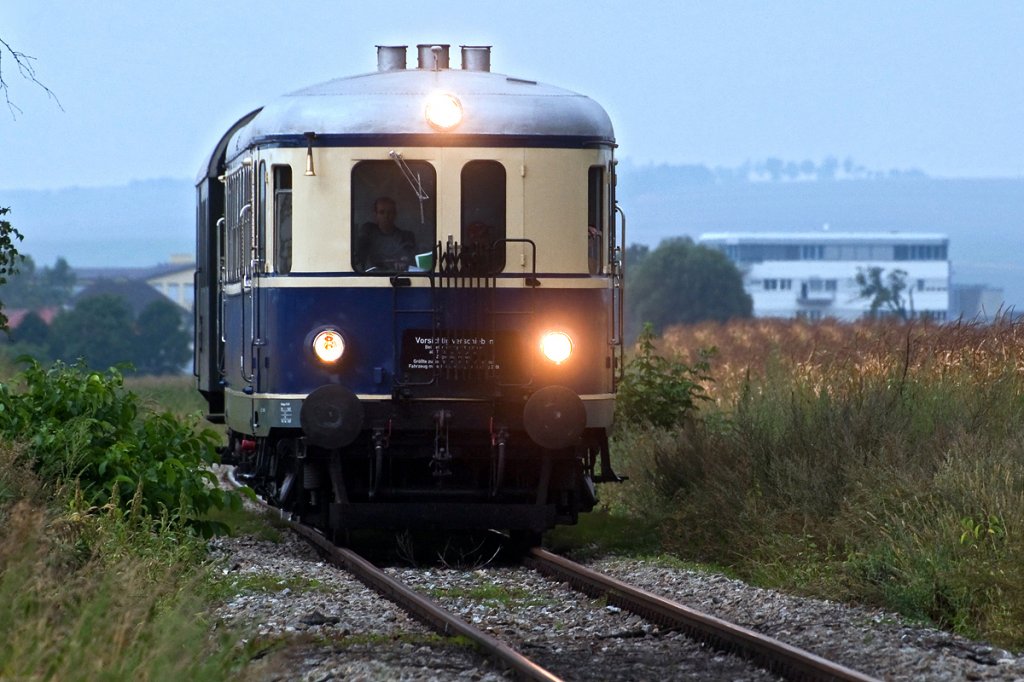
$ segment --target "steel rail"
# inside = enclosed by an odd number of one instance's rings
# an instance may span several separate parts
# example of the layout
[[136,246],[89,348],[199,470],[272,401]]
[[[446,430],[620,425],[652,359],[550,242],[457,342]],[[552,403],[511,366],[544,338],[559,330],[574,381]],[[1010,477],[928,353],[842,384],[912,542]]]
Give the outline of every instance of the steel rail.
[[510,647],[444,609],[390,576],[351,550],[336,546],[317,532],[302,525],[287,521],[292,529],[314,544],[363,583],[375,590],[445,636],[461,635],[471,640],[487,654],[516,672],[524,679],[551,682],[560,682],[561,678],[554,675]]
[[[543,682],[562,682],[562,679],[543,668],[512,648],[439,606],[434,602],[389,576],[383,571],[353,551],[337,546],[317,531],[282,515],[281,520],[295,532],[320,549],[332,562],[442,635],[448,637],[460,635],[470,640],[487,655],[518,674],[521,679]],[[227,476],[229,483],[237,487],[242,486],[234,477],[232,469]],[[281,511],[266,504],[262,499],[256,498],[259,504],[269,510]]]
[[804,680],[837,680],[847,682],[878,682],[871,677],[775,639],[704,613],[609,577],[539,548],[529,550],[527,563],[540,572],[566,581],[576,589],[594,597],[606,596],[608,602],[660,624],[681,629],[689,635],[746,658],[767,669],[789,679]]

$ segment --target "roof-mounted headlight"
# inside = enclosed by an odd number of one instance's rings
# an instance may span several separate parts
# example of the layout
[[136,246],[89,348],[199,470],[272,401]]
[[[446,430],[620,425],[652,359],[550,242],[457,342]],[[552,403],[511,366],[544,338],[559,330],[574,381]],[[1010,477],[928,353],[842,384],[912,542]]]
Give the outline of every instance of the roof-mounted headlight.
[[458,98],[450,93],[433,93],[428,97],[425,109],[425,114],[427,122],[436,129],[443,131],[451,130],[461,122],[463,117],[463,111],[461,103]]
[[339,332],[333,329],[327,329],[320,332],[314,337],[313,344],[313,352],[318,359],[325,364],[335,364],[340,360],[345,350],[345,344],[343,338]]

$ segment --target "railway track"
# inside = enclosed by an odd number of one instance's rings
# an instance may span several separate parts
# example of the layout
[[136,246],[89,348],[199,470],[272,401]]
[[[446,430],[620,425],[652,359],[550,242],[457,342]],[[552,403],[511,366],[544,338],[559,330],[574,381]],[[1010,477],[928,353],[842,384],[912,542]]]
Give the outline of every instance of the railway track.
[[475,643],[485,654],[516,673],[524,679],[553,682],[560,679],[510,647],[439,606],[431,600],[391,577],[370,562],[349,549],[336,546],[315,530],[301,524],[288,522],[292,529],[318,547],[330,560],[351,573],[362,582],[397,604],[440,633],[447,636],[460,635]]
[[[772,638],[658,596],[587,568],[539,548],[530,549],[525,559],[526,566],[548,577],[567,584],[588,596],[606,599],[608,604],[636,614],[665,630],[678,630],[712,648],[748,659],[757,666],[787,679],[865,681],[873,678]],[[376,566],[352,550],[334,545],[316,530],[298,523],[286,521],[293,531],[314,545],[326,558],[442,635],[463,637],[474,643],[481,652],[522,679],[535,680],[558,680],[563,679],[519,651],[451,612]]]
[[839,680],[853,682],[869,682],[873,678],[786,643],[664,598],[600,573],[540,548],[532,548],[526,562],[543,574],[566,581],[575,588],[593,597],[605,597],[607,601],[667,628],[679,629],[691,636],[715,647],[752,660],[762,667],[789,679],[806,680]]

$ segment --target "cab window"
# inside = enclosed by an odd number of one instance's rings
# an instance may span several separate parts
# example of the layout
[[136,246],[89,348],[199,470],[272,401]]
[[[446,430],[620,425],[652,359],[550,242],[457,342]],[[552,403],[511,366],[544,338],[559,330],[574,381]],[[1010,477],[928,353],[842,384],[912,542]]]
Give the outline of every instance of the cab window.
[[429,271],[436,240],[436,172],[427,161],[395,161],[364,161],[357,164],[352,170],[351,237],[352,269],[372,274],[388,274],[401,271]]
[[461,230],[460,243],[462,247],[464,270],[478,274],[501,272],[505,268],[506,250],[503,241],[506,237],[506,174],[504,166],[500,162],[480,160],[467,163],[462,170],[461,183]]

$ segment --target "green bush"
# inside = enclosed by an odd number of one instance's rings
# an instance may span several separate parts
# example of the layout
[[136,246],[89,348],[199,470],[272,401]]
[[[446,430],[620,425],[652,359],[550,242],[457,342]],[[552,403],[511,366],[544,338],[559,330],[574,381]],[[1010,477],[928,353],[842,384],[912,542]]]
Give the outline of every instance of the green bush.
[[660,428],[672,428],[682,423],[696,409],[697,401],[708,399],[703,384],[711,380],[708,374],[709,364],[706,358],[712,351],[704,351],[699,361],[691,366],[673,358],[662,357],[655,352],[653,327],[646,323],[637,341],[638,350],[634,358],[627,363],[624,379],[618,390],[617,403],[617,417],[621,423],[632,425],[648,425]]
[[168,413],[153,413],[140,409],[137,397],[124,389],[122,374],[114,368],[104,373],[89,370],[83,365],[68,366],[58,362],[46,369],[28,358],[28,366],[10,383],[0,383],[0,436],[26,443],[25,453],[45,484],[57,487],[77,485],[88,505],[102,506],[110,502],[116,486],[123,491],[141,489],[141,505],[153,519],[169,513],[171,518],[207,534],[226,531],[223,524],[203,518],[211,509],[241,506],[240,495],[219,489],[208,466],[219,461],[215,449],[219,437],[211,430],[197,430],[198,416],[183,420]]

